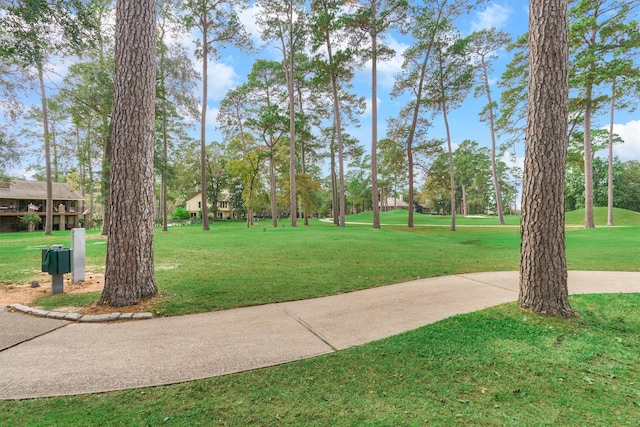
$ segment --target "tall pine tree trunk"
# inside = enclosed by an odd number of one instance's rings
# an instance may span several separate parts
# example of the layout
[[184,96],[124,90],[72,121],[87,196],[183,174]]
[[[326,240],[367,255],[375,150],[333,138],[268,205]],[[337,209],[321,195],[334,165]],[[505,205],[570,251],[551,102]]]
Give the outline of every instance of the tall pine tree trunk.
[[337,149],[338,151],[338,190],[337,194],[338,198],[339,216],[339,221],[338,225],[341,227],[345,227],[346,202],[345,199],[346,188],[345,179],[344,152],[344,144],[342,134],[338,94],[337,85],[335,80],[335,76],[332,76],[334,100],[334,114],[335,116],[334,121],[336,130],[338,145]]
[[616,81],[615,76],[612,83],[612,91],[610,107],[610,122],[609,129],[608,152],[608,213],[607,226],[614,226],[613,205],[613,191],[614,187],[613,176],[613,137],[614,127],[615,101]]
[[487,96],[489,109],[488,110],[492,145],[491,148],[491,160],[494,190],[496,201],[496,205],[500,226],[505,224],[504,220],[502,199],[501,192],[501,187],[498,175],[496,156],[496,145],[495,128],[494,109],[492,100],[487,67],[483,56],[482,60],[484,81],[485,89]]
[[274,159],[274,155],[273,148],[275,144],[272,140],[270,147],[271,150],[269,159],[270,183],[270,195],[272,223],[273,228],[278,226],[277,196],[276,187],[276,181]]
[[[371,154],[371,170],[372,192],[373,224],[374,229],[380,229],[380,202],[378,192],[378,184],[377,153],[377,36],[375,32],[372,35],[372,121],[372,131]],[[372,15],[376,16],[376,11],[374,10]]]
[[50,149],[50,138],[48,122],[48,115],[46,91],[44,83],[43,68],[42,62],[38,60],[37,67],[40,90],[43,125],[44,155],[45,159],[46,185],[46,197],[45,220],[45,235],[49,235],[52,233],[53,215],[52,173]]
[[449,125],[448,121],[446,103],[443,101],[442,106],[443,116],[445,124],[445,128],[447,136],[448,155],[449,161],[450,184],[451,214],[451,220],[450,231],[456,231],[456,210],[455,187],[455,179],[454,170],[453,153],[452,144]]
[[207,42],[208,27],[206,19],[206,12],[203,16],[202,32],[203,36],[202,51],[203,60],[202,73],[202,102],[201,113],[200,164],[200,176],[201,198],[202,222],[202,229],[205,231],[209,230],[207,194],[206,163],[206,119],[207,107],[208,85],[208,79],[207,75],[208,69],[208,40]]
[[522,205],[520,287],[520,307],[548,315],[562,317],[572,316],[573,312],[568,302],[567,273],[565,247],[565,217],[564,210],[568,117],[568,0],[530,0],[530,65],[527,130],[524,169]]
[[153,161],[154,157],[155,59],[155,0],[139,0],[134,2],[118,1],[116,5],[116,26],[114,92],[114,102],[112,116],[113,131],[110,188],[110,220],[108,226],[108,240],[104,288],[99,303],[114,306],[134,305],[143,298],[155,295],[157,291],[154,274],[153,228],[154,210],[154,174]]
[[290,160],[289,164],[290,168],[290,219],[292,228],[297,226],[297,215],[298,211],[297,206],[296,175],[296,142],[295,119],[294,76],[294,59],[293,36],[293,5],[290,1],[288,4],[288,22],[290,31],[290,35],[288,41],[287,48],[288,58],[285,54],[285,61],[287,65],[285,68],[287,79],[287,84],[289,104],[290,134],[289,142],[290,142]]
[[593,209],[594,205],[593,200],[593,160],[591,135],[592,95],[593,88],[591,84],[587,83],[585,99],[584,126],[584,165],[585,187],[585,228],[595,228]]

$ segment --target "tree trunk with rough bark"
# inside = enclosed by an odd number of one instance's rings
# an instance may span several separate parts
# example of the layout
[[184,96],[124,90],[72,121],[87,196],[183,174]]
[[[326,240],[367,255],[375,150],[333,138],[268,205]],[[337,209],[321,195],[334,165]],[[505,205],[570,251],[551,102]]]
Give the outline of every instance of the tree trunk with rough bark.
[[277,198],[275,169],[273,148],[275,144],[272,140],[270,147],[272,151],[269,158],[270,184],[270,202],[271,206],[272,226],[277,228],[278,224]]
[[613,136],[614,128],[616,92],[616,78],[614,77],[612,84],[612,92],[610,106],[610,123],[609,128],[608,151],[608,207],[607,226],[614,226],[613,203],[613,192],[614,188],[613,171]]
[[447,113],[446,103],[442,102],[442,108],[444,121],[447,138],[447,142],[449,163],[450,186],[451,210],[451,220],[450,231],[456,231],[456,210],[455,187],[455,177],[454,170],[453,153],[451,137],[450,130],[448,122]]
[[589,83],[586,91],[587,95],[585,97],[586,99],[584,116],[584,164],[585,186],[585,228],[595,228],[593,209],[594,205],[593,198],[593,156],[592,149],[591,126],[591,122],[592,108],[591,104],[592,92],[592,87]]
[[[381,228],[380,221],[380,199],[378,193],[378,185],[377,152],[377,80],[377,35],[374,31],[372,35],[372,121],[371,167],[372,193],[373,221],[373,228],[377,229]],[[374,10],[372,15],[376,16],[376,11]]]
[[202,228],[205,232],[209,230],[208,212],[207,189],[206,162],[206,120],[207,108],[208,86],[208,43],[207,39],[208,27],[206,19],[206,14],[203,15],[202,32],[203,36],[202,51],[203,60],[202,71],[202,98],[201,115],[200,156],[200,175],[201,197],[202,221]]
[[568,299],[566,258],[565,251],[565,217],[564,210],[568,117],[568,0],[530,0],[530,68],[527,131],[523,183],[521,239],[520,296],[520,306],[542,314],[560,317],[568,317],[574,315]]
[[45,232],[45,235],[52,235],[53,215],[52,177],[50,149],[50,138],[48,120],[47,100],[43,74],[43,66],[41,62],[38,62],[37,67],[41,99],[43,123],[44,154],[45,160],[46,184],[46,197],[45,220],[44,228]]
[[114,100],[112,116],[113,131],[110,188],[110,215],[104,289],[98,304],[108,304],[112,306],[123,306],[134,305],[143,298],[155,295],[157,291],[154,275],[153,225],[154,213],[154,179],[153,156],[154,148],[155,66],[155,0],[140,0],[135,2],[118,1],[116,7],[116,29],[114,91]]

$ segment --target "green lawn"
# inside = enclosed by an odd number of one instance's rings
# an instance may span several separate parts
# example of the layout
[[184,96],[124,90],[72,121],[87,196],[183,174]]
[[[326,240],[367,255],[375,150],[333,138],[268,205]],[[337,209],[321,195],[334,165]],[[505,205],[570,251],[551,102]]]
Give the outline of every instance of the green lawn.
[[545,318],[521,310],[513,303],[451,318],[387,339],[324,356],[265,369],[175,385],[73,397],[0,402],[0,423],[5,426],[384,426],[637,426],[640,418],[640,310],[640,294],[626,295],[585,295],[571,297],[572,306],[580,312],[580,317],[568,320]]
[[[571,297],[571,303],[580,316],[566,320],[546,318],[520,310],[515,303],[457,316],[391,338],[328,355],[271,368],[175,385],[73,397],[0,402],[0,425],[13,426],[156,426],[277,426],[423,426],[427,425],[540,426],[636,426],[640,417],[640,294],[623,295],[583,295]],[[155,309],[162,314],[169,315],[325,295],[421,277],[475,271],[518,269],[519,237],[518,227],[493,227],[496,218],[459,218],[457,232],[448,231],[448,217],[417,216],[414,229],[403,226],[407,213],[391,212],[382,214],[383,230],[372,230],[370,226],[351,225],[342,229],[315,220],[310,227],[290,228],[287,223],[276,229],[260,224],[250,229],[231,223],[214,224],[212,230],[204,233],[197,227],[172,228],[169,233],[156,232],[156,276],[165,300]],[[568,213],[567,246],[568,266],[572,269],[640,271],[640,213],[616,211],[617,227],[580,228],[582,212]],[[59,232],[48,238],[38,234],[0,235],[0,284],[28,280],[38,272],[40,248],[55,243],[69,244],[69,233]],[[101,271],[106,239],[89,232],[87,243],[89,269]],[[57,296],[47,298],[47,305],[70,304]],[[596,210],[597,223],[602,226],[602,210]],[[508,224],[517,225],[518,217],[508,217]],[[367,222],[367,214],[351,220]],[[96,293],[83,302],[88,303],[97,298]]]
[[[384,227],[377,231],[366,225],[350,225],[342,229],[325,222],[313,221],[310,226],[293,228],[284,220],[277,229],[264,222],[248,229],[241,223],[213,223],[210,232],[204,232],[197,226],[171,228],[167,234],[157,230],[155,242],[157,283],[163,297],[153,310],[159,315],[174,315],[322,296],[425,277],[470,272],[518,269],[520,243],[517,217],[507,217],[508,227],[497,226],[497,218],[459,218],[457,232],[448,231],[449,217],[416,214],[416,228],[406,228],[406,212],[388,212],[381,215]],[[567,227],[567,256],[569,269],[640,271],[640,213],[616,210],[617,223],[622,227],[600,227],[590,230],[577,227]],[[55,232],[53,236],[44,236],[40,233],[0,234],[0,285],[18,281],[27,282],[40,270],[40,248],[56,243],[70,244],[70,232]],[[87,270],[102,272],[107,239],[89,231],[87,239]],[[59,306],[86,305],[96,301],[100,295],[95,293],[90,295],[50,296],[42,298],[36,303],[49,309]],[[581,212],[570,212],[566,223],[576,225],[582,222]],[[368,222],[371,213],[352,216],[349,220]],[[603,210],[596,209],[599,226]]]

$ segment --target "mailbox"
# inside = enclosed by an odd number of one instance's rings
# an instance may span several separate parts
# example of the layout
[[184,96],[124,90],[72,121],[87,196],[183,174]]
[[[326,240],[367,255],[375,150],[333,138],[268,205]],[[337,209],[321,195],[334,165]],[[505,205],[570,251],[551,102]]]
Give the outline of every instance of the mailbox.
[[47,249],[42,249],[42,272],[46,272],[52,275],[56,275],[70,273],[72,270],[72,253],[71,249],[65,248],[61,245],[54,245]]

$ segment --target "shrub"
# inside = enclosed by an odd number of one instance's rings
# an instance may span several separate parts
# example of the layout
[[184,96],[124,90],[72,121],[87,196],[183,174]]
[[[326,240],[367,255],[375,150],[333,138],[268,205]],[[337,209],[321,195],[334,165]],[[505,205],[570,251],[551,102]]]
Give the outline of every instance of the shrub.
[[35,226],[40,223],[42,222],[42,218],[37,213],[33,212],[30,212],[19,218],[21,222],[27,225],[29,231],[31,232],[35,230]]
[[190,213],[185,208],[179,207],[177,208],[176,208],[172,215],[173,219],[178,220],[186,220],[190,219]]

